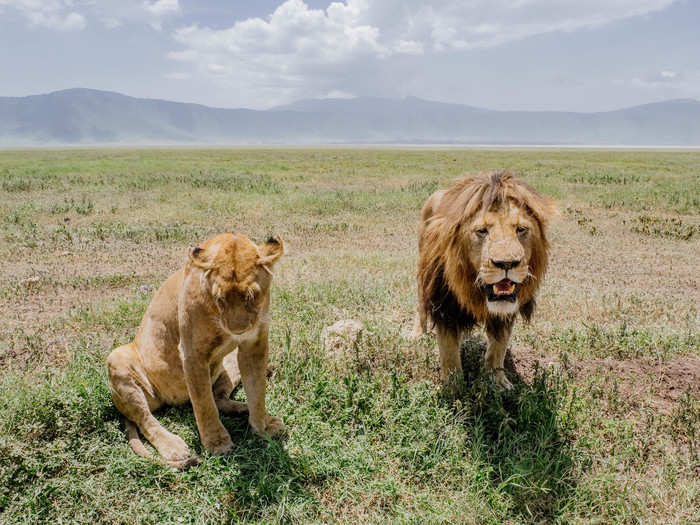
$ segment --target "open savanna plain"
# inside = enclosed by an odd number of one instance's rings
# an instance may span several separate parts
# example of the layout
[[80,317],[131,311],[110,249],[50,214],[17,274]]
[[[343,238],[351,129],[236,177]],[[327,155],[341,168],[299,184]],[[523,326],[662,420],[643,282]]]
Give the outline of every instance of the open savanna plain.
[[[700,344],[698,306],[700,302],[700,152],[648,151],[302,149],[112,150],[0,151],[0,523],[19,523],[698,523],[700,500]],[[212,456],[202,449],[190,406],[167,408],[156,414],[168,429],[183,437],[204,462],[184,472],[133,454],[108,390],[105,357],[112,348],[130,340],[156,288],[185,261],[188,247],[222,231],[242,231],[258,242],[275,233],[286,241],[287,253],[276,267],[272,293],[271,360],[274,366],[267,397],[270,413],[283,417],[290,431],[286,441],[257,438],[242,418],[222,418],[236,445],[230,455]],[[437,347],[432,336],[409,339],[416,301],[417,226],[422,202],[436,189],[464,174],[506,168],[558,201],[560,212],[551,229],[552,257],[532,324],[516,323],[507,369],[515,390],[502,394],[480,372],[483,335],[478,331],[464,344],[465,382],[450,396],[439,385]],[[322,328],[348,317],[366,323],[365,331],[351,348],[324,351]]]

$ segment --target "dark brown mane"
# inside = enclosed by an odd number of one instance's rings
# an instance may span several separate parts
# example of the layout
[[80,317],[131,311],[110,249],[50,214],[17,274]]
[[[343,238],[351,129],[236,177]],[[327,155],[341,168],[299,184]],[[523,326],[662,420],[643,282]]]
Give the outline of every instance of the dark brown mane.
[[457,182],[442,195],[438,204],[422,233],[418,270],[418,280],[423,308],[434,324],[455,331],[467,330],[477,323],[482,324],[490,317],[483,293],[475,283],[478,271],[469,261],[468,235],[461,235],[462,229],[468,226],[476,214],[482,210],[497,210],[507,203],[512,202],[526,211],[539,225],[540,235],[534,239],[529,264],[532,277],[523,282],[519,294],[521,315],[528,320],[535,308],[535,294],[547,267],[549,245],[544,231],[554,211],[554,203],[528,185],[518,180],[510,172],[494,172],[484,175],[467,177]]

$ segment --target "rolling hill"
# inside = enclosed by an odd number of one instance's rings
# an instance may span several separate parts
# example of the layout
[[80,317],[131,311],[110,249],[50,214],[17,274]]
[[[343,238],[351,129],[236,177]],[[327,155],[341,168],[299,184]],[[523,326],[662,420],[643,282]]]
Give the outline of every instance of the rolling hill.
[[46,94],[21,97],[0,97],[0,147],[109,144],[270,144],[397,143],[603,145],[661,145],[700,146],[700,102],[692,99],[671,100],[604,112],[588,113],[548,111],[496,111],[464,105],[435,102],[412,97],[393,99],[362,97],[351,99],[318,99],[304,100],[267,110],[213,108],[201,105],[130,97],[118,93],[87,89],[70,89]]

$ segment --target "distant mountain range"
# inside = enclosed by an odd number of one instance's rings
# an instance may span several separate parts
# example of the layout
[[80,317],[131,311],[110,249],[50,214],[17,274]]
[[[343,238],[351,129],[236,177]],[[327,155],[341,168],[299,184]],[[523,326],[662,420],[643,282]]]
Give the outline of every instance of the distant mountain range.
[[117,93],[87,89],[68,89],[47,94],[23,97],[0,97],[0,147],[105,144],[152,145],[183,144],[327,144],[341,143],[374,144],[379,143],[533,145],[661,145],[700,146],[700,101],[689,99],[672,100],[605,112],[585,113],[550,111],[496,111],[464,105],[442,103],[415,98],[393,99],[362,97],[351,99],[320,99],[304,100],[267,110],[225,109],[162,100],[134,98]]

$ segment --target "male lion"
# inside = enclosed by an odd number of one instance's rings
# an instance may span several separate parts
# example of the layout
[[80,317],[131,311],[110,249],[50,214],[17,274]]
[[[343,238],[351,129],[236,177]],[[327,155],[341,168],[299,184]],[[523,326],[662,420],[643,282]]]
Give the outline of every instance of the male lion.
[[419,235],[418,291],[419,301],[413,336],[427,332],[427,319],[431,320],[436,329],[440,355],[441,377],[444,382],[454,373],[462,373],[460,354],[461,339],[476,323],[485,327],[488,343],[484,366],[494,373],[494,381],[504,389],[513,388],[503,369],[506,348],[517,312],[528,321],[535,310],[535,295],[547,268],[549,245],[546,238],[547,223],[555,211],[554,202],[513,177],[510,173],[497,172],[486,175],[465,178],[446,190],[438,191],[428,198],[422,210],[422,220]]
[[[214,237],[191,249],[185,266],[170,276],[156,293],[142,320],[135,340],[112,351],[107,358],[111,394],[118,410],[125,416],[130,443],[135,452],[143,456],[151,456],[140,441],[134,423],[149,442],[154,446],[169,465],[180,468],[198,463],[198,458],[192,458],[186,444],[180,437],[169,432],[154,417],[151,412],[165,404],[181,404],[191,400],[202,444],[213,453],[226,453],[233,445],[230,435],[220,421],[219,412],[230,414],[249,413],[249,423],[256,433],[273,435],[284,431],[282,420],[268,415],[265,405],[266,376],[268,359],[269,291],[272,278],[271,268],[284,252],[281,239],[272,238],[259,247],[242,234],[225,233]],[[248,404],[234,401],[228,398],[242,377]]]

